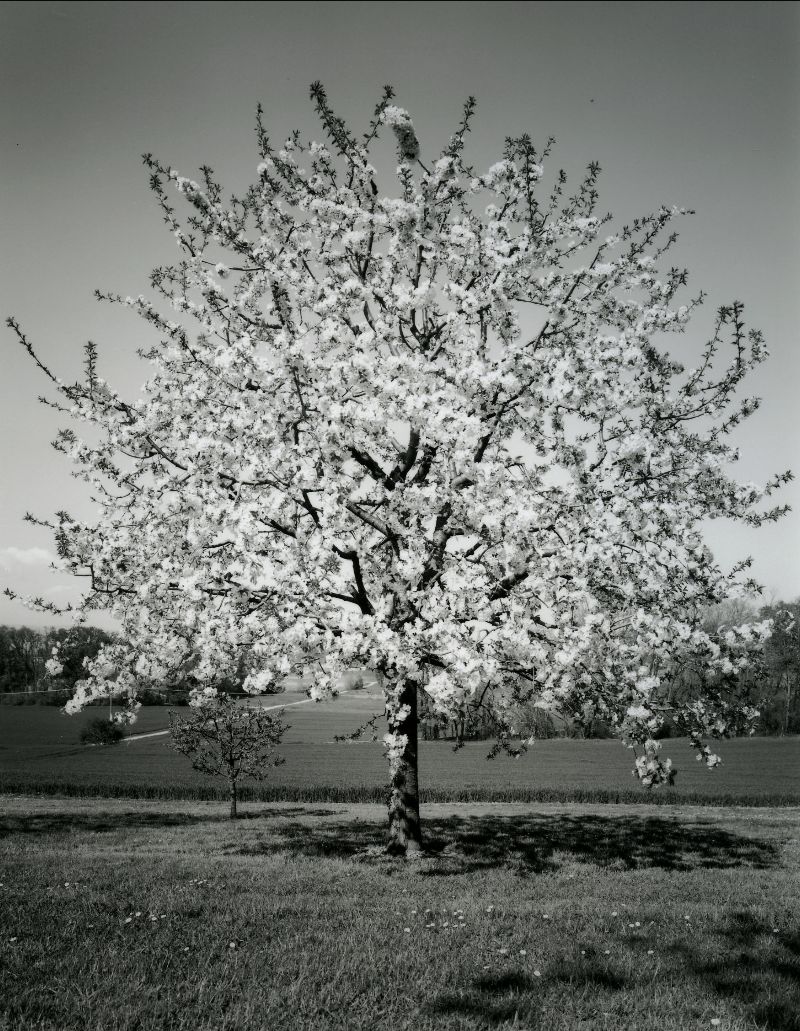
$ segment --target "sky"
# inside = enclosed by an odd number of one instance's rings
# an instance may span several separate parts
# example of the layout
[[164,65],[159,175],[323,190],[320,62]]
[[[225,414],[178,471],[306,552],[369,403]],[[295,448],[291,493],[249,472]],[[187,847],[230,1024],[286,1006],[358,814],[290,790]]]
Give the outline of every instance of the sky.
[[[800,473],[800,289],[800,216],[797,186],[800,164],[800,8],[796,4],[615,3],[158,3],[0,3],[0,315],[17,317],[47,363],[64,379],[75,379],[88,338],[100,347],[100,374],[124,394],[137,395],[147,375],[134,350],[148,343],[144,326],[131,315],[93,300],[94,289],[146,294],[150,269],[178,257],[150,193],[140,154],[151,152],[189,176],[207,162],[233,193],[256,177],[255,108],[261,101],[270,135],[278,141],[297,127],[307,139],[321,137],[308,97],[309,82],[321,79],[336,110],[361,131],[387,82],[413,117],[424,152],[437,152],[457,125],[466,96],[478,97],[468,158],[479,168],[499,159],[505,137],[528,131],[536,142],[557,137],[553,161],[576,180],[591,159],[602,164],[601,209],[614,211],[619,225],[664,203],[693,208],[672,259],[690,270],[691,294],[703,289],[709,297],[681,346],[699,350],[710,331],[716,307],[740,298],[749,324],[763,329],[771,356],[745,390],[764,401],[739,434],[738,479],[759,482],[789,467]],[[63,422],[36,402],[47,386],[4,325],[0,342],[0,585],[62,602],[76,595],[74,581],[48,569],[54,551],[47,532],[22,521],[27,510],[45,519],[59,508],[90,517],[91,500],[50,442]],[[767,600],[800,596],[800,486],[796,480],[780,495],[795,511],[758,530],[714,522],[706,528],[707,543],[724,566],[750,554]],[[54,622],[2,597],[0,623],[39,625]]]

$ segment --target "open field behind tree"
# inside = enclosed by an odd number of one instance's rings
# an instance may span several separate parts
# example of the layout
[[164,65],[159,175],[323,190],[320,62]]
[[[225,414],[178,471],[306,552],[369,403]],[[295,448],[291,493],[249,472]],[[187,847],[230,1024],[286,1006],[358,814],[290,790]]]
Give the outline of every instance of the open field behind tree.
[[580,1027],[669,1031],[718,1026],[728,1031],[800,1029],[800,902],[798,895],[800,809],[746,810],[559,805],[427,805],[422,811],[432,854],[413,863],[390,860],[369,849],[384,842],[385,809],[376,805],[250,805],[233,825],[220,803],[40,799],[8,795],[0,822],[0,962],[4,969],[0,1014],[2,1031],[84,1028],[201,1031],[250,1027],[326,1029],[568,1029]]
[[[744,738],[719,743],[724,765],[711,771],[697,763],[687,743],[679,739],[664,741],[664,752],[673,758],[679,770],[675,786],[648,791],[631,776],[634,755],[615,740],[541,740],[517,761],[504,755],[487,761],[490,742],[470,742],[456,752],[451,741],[420,742],[420,766],[423,795],[430,800],[459,798],[624,801],[674,802],[695,801],[734,804],[800,804],[800,738]],[[108,710],[93,708],[70,718],[51,708],[27,707],[0,709],[0,786],[5,790],[33,790],[50,793],[126,795],[136,797],[223,797],[225,785],[196,773],[185,758],[174,751],[168,734],[128,741],[110,748],[87,747],[78,742],[83,724]],[[245,787],[243,798],[382,800],[386,791],[386,768],[381,742],[336,743],[333,737],[350,733],[383,706],[376,696],[354,692],[323,703],[309,703],[301,692],[262,697],[261,704],[287,704],[286,720],[291,726],[279,750],[287,762],[271,772],[265,784]],[[167,728],[168,708],[144,707],[131,734],[154,734]]]

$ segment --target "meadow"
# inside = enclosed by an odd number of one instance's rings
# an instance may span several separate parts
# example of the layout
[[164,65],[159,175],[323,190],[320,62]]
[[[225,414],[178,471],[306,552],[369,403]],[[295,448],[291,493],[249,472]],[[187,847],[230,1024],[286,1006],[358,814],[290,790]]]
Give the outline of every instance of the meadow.
[[381,856],[386,810],[378,805],[250,804],[233,824],[221,803],[7,797],[0,820],[0,1027],[5,1031],[231,1031],[244,1028],[277,1031],[453,1031],[558,1029],[788,1031],[800,1028],[800,810],[584,805],[426,805],[423,812],[428,849],[425,859],[404,863]]
[[[631,777],[632,754],[616,740],[541,740],[517,760],[502,755],[487,761],[488,743],[470,742],[455,752],[450,741],[421,742],[420,767],[423,796],[427,801],[489,800],[508,801],[574,801],[775,805],[800,804],[800,739],[751,738],[719,742],[723,766],[710,771],[696,761],[686,741],[666,740],[663,748],[679,769],[675,786],[649,792]],[[224,785],[196,773],[186,759],[171,748],[169,734],[131,739],[109,749],[80,745],[80,731],[88,719],[106,715],[102,707],[69,718],[55,708],[32,707],[0,707],[0,790],[66,794],[166,798],[223,798]],[[308,703],[300,691],[264,698],[264,704],[285,704],[289,729],[280,750],[286,762],[271,772],[265,784],[244,786],[244,799],[312,801],[380,801],[385,796],[386,766],[380,743],[368,739],[350,743],[334,741],[335,736],[349,734],[382,707],[377,695],[352,692],[321,704]],[[144,706],[130,735],[156,734],[167,727],[168,709]]]
[[356,691],[319,705],[291,691],[262,703],[286,705],[285,761],[264,784],[244,789],[243,819],[228,821],[224,784],[200,776],[170,745],[167,708],[146,706],[124,742],[107,748],[80,745],[81,728],[107,710],[95,707],[73,718],[47,707],[0,708],[0,1031],[196,1031],[251,1029],[329,1031],[607,1028],[614,1031],[722,1028],[731,1031],[800,1031],[800,741],[756,737],[719,743],[725,765],[711,772],[695,762],[686,741],[663,742],[680,769],[676,786],[649,793],[631,777],[631,754],[616,740],[543,740],[520,759],[487,759],[488,743],[422,742],[420,760],[426,854],[414,863],[390,860],[384,855],[386,766],[379,741],[336,742],[381,709],[378,695]]

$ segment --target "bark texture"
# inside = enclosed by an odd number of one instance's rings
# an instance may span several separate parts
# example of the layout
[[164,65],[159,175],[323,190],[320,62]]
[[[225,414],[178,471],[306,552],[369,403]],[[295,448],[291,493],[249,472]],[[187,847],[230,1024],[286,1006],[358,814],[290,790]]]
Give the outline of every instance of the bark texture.
[[390,797],[389,802],[389,839],[387,849],[391,855],[402,855],[423,850],[419,808],[418,753],[418,716],[417,685],[407,681],[400,696],[400,707],[410,709],[403,721],[389,721],[390,732],[406,735],[407,742],[399,759],[392,768]]

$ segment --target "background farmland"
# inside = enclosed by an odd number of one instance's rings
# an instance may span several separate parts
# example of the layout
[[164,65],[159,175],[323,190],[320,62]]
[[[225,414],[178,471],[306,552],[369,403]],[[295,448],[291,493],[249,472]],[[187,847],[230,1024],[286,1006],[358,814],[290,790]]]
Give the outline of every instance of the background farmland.
[[[696,762],[685,740],[665,740],[664,753],[672,757],[679,771],[675,787],[648,792],[631,777],[632,753],[615,740],[541,740],[518,760],[504,755],[488,761],[489,742],[469,742],[457,752],[448,741],[421,741],[420,771],[424,799],[480,798],[485,800],[688,801],[762,804],[800,803],[800,741],[796,738],[746,738],[719,743],[724,765],[712,772]],[[144,706],[128,740],[108,749],[79,744],[80,731],[87,721],[108,711],[96,707],[70,718],[54,707],[0,707],[0,789],[131,796],[138,797],[222,797],[223,785],[194,772],[186,759],[173,750],[168,732],[168,708]],[[252,798],[379,800],[384,795],[387,771],[380,741],[336,742],[335,736],[349,734],[383,708],[381,698],[373,692],[350,692],[320,704],[309,702],[301,691],[263,698],[262,704],[286,706],[285,719],[291,726],[280,749],[285,763],[274,770],[265,784],[252,786]]]

